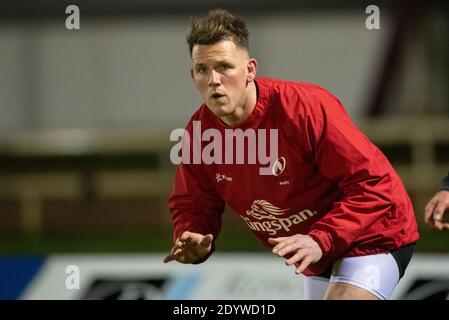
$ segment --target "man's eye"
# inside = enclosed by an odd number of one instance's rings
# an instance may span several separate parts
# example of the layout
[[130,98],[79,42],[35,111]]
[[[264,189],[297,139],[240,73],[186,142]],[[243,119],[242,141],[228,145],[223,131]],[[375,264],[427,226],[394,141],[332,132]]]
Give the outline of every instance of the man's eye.
[[227,70],[231,68],[231,66],[226,64],[225,65],[221,65],[219,68],[224,71],[225,70]]
[[199,69],[198,67],[197,72],[201,74],[205,74],[207,72],[207,68],[203,67],[200,68]]

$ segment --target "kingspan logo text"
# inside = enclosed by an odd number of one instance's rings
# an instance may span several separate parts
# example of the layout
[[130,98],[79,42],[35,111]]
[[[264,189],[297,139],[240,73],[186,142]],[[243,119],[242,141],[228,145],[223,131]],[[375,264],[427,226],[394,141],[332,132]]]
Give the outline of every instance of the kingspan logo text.
[[303,222],[316,214],[318,212],[307,209],[301,211],[284,218],[280,218],[288,209],[281,209],[264,200],[255,200],[251,206],[251,210],[247,210],[246,215],[257,219],[258,221],[251,220],[249,217],[242,217],[251,230],[258,231],[267,232],[271,235],[276,235],[279,230],[290,231],[292,226]]

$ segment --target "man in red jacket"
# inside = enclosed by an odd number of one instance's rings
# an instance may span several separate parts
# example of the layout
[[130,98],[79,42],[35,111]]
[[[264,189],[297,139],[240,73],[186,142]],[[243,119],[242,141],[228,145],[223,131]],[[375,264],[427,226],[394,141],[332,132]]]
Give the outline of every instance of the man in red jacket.
[[400,179],[384,155],[354,125],[338,99],[322,88],[309,84],[256,77],[257,61],[248,54],[248,31],[244,21],[224,10],[213,10],[206,17],[193,20],[188,40],[192,62],[191,77],[204,102],[188,123],[182,143],[182,153],[169,203],[174,226],[173,247],[164,262],[175,261],[194,264],[203,262],[214,252],[214,242],[221,228],[221,217],[226,203],[238,214],[264,245],[272,249],[273,253],[284,258],[287,265],[295,265],[296,273],[304,275],[305,297],[313,299],[388,299],[405,271],[413,252],[414,244],[418,239],[417,225],[410,200]]

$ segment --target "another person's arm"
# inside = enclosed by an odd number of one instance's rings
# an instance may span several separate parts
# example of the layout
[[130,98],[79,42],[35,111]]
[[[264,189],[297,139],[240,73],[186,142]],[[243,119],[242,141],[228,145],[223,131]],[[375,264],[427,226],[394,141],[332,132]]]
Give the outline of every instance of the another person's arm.
[[442,184],[440,189],[435,195],[428,203],[425,208],[425,221],[429,226],[437,228],[438,230],[449,229],[449,174],[443,179]]

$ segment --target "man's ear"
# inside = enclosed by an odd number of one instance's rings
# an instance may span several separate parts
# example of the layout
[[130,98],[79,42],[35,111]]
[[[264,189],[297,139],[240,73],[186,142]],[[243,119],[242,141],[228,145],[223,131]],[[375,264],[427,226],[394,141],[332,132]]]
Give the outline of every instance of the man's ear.
[[258,65],[257,60],[253,58],[249,59],[247,67],[248,72],[247,81],[250,82],[254,81],[255,78],[257,73]]
[[193,70],[194,69],[190,68],[190,73],[192,80],[194,79]]

